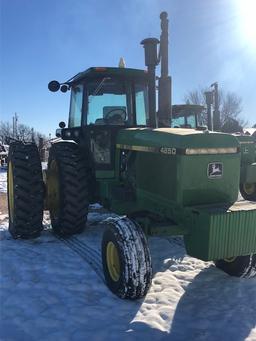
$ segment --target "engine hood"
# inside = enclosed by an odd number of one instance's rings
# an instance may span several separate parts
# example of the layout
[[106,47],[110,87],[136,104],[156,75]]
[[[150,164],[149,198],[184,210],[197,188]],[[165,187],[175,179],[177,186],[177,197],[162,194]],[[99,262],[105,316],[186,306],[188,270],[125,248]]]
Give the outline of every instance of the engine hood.
[[157,151],[166,150],[163,148],[174,148],[177,150],[206,148],[210,149],[223,148],[235,148],[238,152],[239,143],[235,136],[223,133],[206,131],[201,131],[193,129],[169,128],[158,128],[154,129],[146,128],[129,128],[119,131],[117,139],[117,143],[119,147],[123,146],[127,149],[139,150],[143,151],[143,147],[147,147],[153,151]]

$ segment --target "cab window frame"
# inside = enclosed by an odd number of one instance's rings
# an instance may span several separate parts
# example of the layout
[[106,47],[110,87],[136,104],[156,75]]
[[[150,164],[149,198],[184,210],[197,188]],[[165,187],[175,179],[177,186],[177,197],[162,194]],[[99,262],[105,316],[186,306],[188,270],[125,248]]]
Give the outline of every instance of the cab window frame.
[[[83,82],[78,82],[80,83],[76,83],[72,84],[71,91],[70,101],[69,110],[69,114],[68,127],[70,128],[81,127],[83,122],[84,112],[84,106],[85,102],[84,101],[85,97],[84,92],[85,94],[85,83]],[[81,114],[80,121],[79,125],[71,125],[71,120],[73,119],[71,113],[72,107],[73,93],[73,89],[78,86],[81,86],[82,88],[82,97]]]

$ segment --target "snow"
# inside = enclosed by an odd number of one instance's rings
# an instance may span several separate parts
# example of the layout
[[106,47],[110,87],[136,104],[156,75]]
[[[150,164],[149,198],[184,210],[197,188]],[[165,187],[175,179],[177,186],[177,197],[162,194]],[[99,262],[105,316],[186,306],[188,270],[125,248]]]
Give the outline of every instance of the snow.
[[113,295],[105,285],[102,272],[100,251],[102,234],[105,224],[104,220],[112,215],[102,209],[98,204],[91,208],[88,219],[88,226],[85,232],[66,240],[54,236],[51,232],[48,215],[45,213],[44,224],[45,228],[41,237],[34,240],[13,240],[8,231],[8,215],[1,215],[0,232],[1,268],[1,290],[0,303],[1,311],[0,340],[63,340],[142,340],[217,340],[251,341],[256,340],[256,278],[246,279],[232,278],[214,267],[211,262],[204,262],[188,256],[184,248],[182,238],[148,238],[153,264],[153,283],[145,298],[137,301],[122,300]]

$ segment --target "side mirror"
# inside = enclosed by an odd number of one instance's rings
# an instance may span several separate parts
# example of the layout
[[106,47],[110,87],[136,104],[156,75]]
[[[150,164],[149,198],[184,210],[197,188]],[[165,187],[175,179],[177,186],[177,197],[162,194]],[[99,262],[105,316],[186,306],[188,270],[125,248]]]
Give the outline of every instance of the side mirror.
[[48,88],[51,92],[57,92],[60,88],[60,83],[58,81],[54,80],[50,82],[49,81]]
[[60,123],[59,121],[59,127],[62,129],[66,127],[66,126],[65,122],[61,121]]

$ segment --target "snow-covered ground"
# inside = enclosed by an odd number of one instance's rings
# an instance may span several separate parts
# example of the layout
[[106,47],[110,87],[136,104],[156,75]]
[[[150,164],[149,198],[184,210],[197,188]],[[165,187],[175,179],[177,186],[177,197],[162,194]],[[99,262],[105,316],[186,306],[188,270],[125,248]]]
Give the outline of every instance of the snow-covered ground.
[[167,340],[209,340],[228,341],[256,340],[256,278],[246,279],[232,278],[214,267],[212,263],[206,263],[186,255],[181,238],[148,238],[153,261],[154,275],[152,286],[145,298],[137,301],[120,300],[109,291],[104,283],[101,264],[100,246],[104,220],[111,215],[101,209],[96,205],[89,211],[88,226],[84,233],[66,240],[57,239],[50,230],[49,217],[45,214],[44,224],[45,228],[41,237],[34,240],[13,240],[8,231],[8,216],[1,214],[0,219],[1,280],[0,315],[1,319],[0,340],[45,340],[76,340]]

